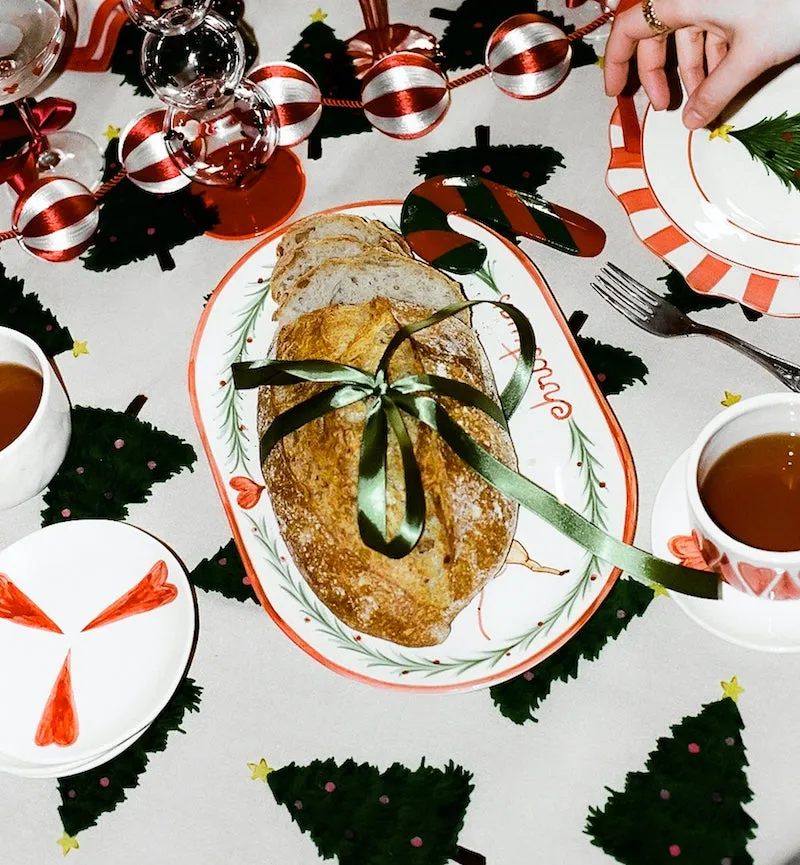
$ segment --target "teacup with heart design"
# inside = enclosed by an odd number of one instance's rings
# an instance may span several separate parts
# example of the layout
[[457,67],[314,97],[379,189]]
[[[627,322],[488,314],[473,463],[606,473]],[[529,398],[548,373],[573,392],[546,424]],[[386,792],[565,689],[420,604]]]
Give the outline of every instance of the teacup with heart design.
[[727,583],[751,596],[771,600],[800,599],[800,394],[779,393],[763,395],[742,401],[720,413],[705,426],[689,450],[685,479],[693,537],[707,566],[718,573]]

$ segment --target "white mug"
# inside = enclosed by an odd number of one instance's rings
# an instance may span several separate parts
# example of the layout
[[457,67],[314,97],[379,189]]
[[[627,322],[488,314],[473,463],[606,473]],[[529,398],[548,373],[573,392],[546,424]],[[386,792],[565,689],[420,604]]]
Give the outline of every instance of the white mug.
[[37,495],[48,485],[64,460],[71,435],[71,417],[68,397],[50,362],[36,343],[26,336],[12,329],[0,327],[0,363],[14,363],[33,369],[42,376],[43,386],[40,402],[29,424],[17,438],[0,451],[0,509],[11,508]]
[[689,450],[685,481],[693,536],[708,568],[717,572],[727,583],[751,596],[771,600],[790,600],[800,598],[800,551],[779,552],[754,548],[728,535],[711,517],[702,502],[699,490],[710,467],[726,452],[739,443],[754,438],[775,433],[796,433],[800,444],[800,394],[783,392],[754,397],[740,402],[720,413],[705,426]]

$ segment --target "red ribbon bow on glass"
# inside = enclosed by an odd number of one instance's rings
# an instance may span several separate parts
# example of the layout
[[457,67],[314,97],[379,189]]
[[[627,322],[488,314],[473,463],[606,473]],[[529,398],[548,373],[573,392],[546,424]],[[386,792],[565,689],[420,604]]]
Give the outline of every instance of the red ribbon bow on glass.
[[67,99],[52,97],[47,97],[32,106],[32,114],[35,120],[35,129],[31,131],[23,121],[12,103],[0,109],[0,154],[5,158],[0,158],[0,183],[9,183],[18,194],[24,187],[37,178],[36,158],[44,145],[46,134],[62,129],[73,119],[76,109],[75,103]]

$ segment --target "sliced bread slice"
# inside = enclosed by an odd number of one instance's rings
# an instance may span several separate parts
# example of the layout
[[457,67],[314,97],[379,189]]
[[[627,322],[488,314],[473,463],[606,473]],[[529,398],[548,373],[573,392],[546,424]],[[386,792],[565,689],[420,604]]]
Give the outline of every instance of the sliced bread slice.
[[[314,267],[294,282],[277,315],[281,327],[294,321],[305,313],[330,305],[366,303],[376,297],[384,297],[436,309],[465,300],[460,285],[432,267],[408,257],[380,249],[374,249],[351,258],[331,258]],[[464,321],[468,321],[470,316],[463,314]]]
[[296,246],[310,240],[317,240],[327,237],[347,235],[370,244],[378,244],[383,240],[396,242],[407,254],[411,254],[410,248],[403,237],[390,229],[379,220],[367,220],[362,217],[343,213],[331,213],[311,216],[299,222],[285,233],[277,248],[278,256],[286,255]]
[[279,257],[271,277],[271,290],[273,299],[280,305],[289,293],[292,283],[313,268],[329,258],[346,258],[359,255],[377,247],[383,248],[400,255],[406,254],[402,246],[392,239],[381,238],[376,245],[360,240],[353,236],[334,236],[316,240],[309,240],[297,245]]

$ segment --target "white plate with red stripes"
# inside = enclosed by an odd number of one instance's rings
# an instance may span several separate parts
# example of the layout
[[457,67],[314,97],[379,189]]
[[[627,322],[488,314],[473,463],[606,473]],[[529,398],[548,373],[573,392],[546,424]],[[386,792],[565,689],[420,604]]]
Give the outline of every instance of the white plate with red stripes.
[[196,620],[195,599],[181,563],[159,540],[125,523],[97,520],[59,523],[35,532],[0,552],[0,655],[5,659],[0,668],[0,769],[21,774],[68,774],[67,770],[101,762],[139,736],[170,699],[184,675],[194,643]]
[[[650,249],[681,273],[694,291],[731,299],[773,316],[800,317],[800,192],[788,189],[751,156],[740,142],[720,131],[713,135],[708,129],[690,132],[683,126],[680,110],[654,111],[648,107],[643,123],[641,155],[626,152],[618,110],[613,115],[610,128],[611,159],[607,174],[607,184],[627,212],[636,234]],[[723,122],[738,130],[771,116],[800,113],[800,66],[791,66],[733,109]]]

